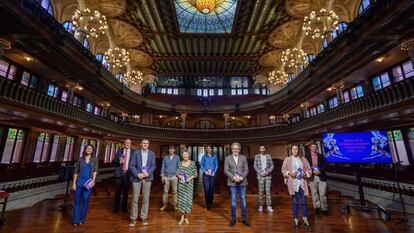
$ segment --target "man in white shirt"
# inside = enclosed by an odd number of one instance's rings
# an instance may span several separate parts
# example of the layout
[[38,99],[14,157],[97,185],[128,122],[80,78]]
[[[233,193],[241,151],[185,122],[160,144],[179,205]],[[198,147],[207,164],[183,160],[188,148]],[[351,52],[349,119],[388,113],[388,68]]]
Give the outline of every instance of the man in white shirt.
[[272,214],[273,210],[271,204],[272,197],[271,196],[271,174],[274,168],[274,164],[272,159],[270,155],[265,153],[266,149],[264,145],[260,145],[259,150],[260,153],[255,156],[254,164],[254,168],[257,174],[258,183],[259,187],[258,201],[259,205],[258,211],[263,213],[263,194],[266,190],[266,198],[267,212]]

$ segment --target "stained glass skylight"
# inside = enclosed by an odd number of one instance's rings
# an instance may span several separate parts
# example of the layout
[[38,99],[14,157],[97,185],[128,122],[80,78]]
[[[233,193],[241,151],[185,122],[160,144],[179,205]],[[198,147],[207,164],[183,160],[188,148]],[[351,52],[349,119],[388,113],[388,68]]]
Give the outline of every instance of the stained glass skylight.
[[196,8],[198,1],[194,0],[174,0],[178,22],[179,30],[183,33],[231,33],[232,31],[237,4],[237,0],[222,0],[204,1],[207,2],[213,2],[212,6],[214,6],[210,12],[209,9]]

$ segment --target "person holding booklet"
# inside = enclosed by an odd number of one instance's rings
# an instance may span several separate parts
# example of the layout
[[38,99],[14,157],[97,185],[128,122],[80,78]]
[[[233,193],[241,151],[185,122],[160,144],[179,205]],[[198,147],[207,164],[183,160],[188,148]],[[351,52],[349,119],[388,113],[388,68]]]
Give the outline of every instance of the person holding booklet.
[[174,210],[178,210],[177,202],[178,202],[177,190],[178,186],[177,170],[180,162],[180,160],[179,156],[175,154],[175,150],[174,145],[170,145],[169,150],[169,154],[164,157],[162,163],[161,174],[161,178],[164,185],[163,202],[163,206],[159,209],[162,211],[166,210],[168,207],[168,195],[170,187],[170,185],[172,190],[173,196],[173,202]]
[[247,176],[249,172],[246,156],[240,154],[241,146],[239,142],[235,142],[231,144],[231,148],[232,154],[226,157],[225,162],[224,172],[227,177],[227,184],[229,187],[231,194],[231,220],[228,226],[234,226],[236,223],[236,203],[237,193],[239,193],[240,199],[240,203],[242,215],[242,222],[245,226],[250,227],[250,223],[247,221],[246,208],[246,198],[245,200],[246,192],[246,186],[248,185]]
[[201,168],[203,175],[203,184],[205,197],[206,207],[207,210],[211,210],[214,200],[215,180],[215,176],[218,169],[218,161],[217,156],[212,153],[213,151],[211,145],[206,145],[205,148],[206,154],[202,157],[201,162]]
[[313,205],[316,214],[320,214],[321,210],[324,215],[328,214],[328,207],[326,193],[327,188],[326,179],[326,165],[327,165],[325,157],[321,154],[319,154],[317,148],[316,144],[312,143],[309,148],[311,153],[306,156],[307,160],[311,163],[312,173],[310,180],[310,188],[312,197]]
[[184,150],[182,154],[182,159],[177,170],[177,176],[179,180],[178,185],[178,209],[181,214],[181,218],[178,224],[181,225],[185,224],[189,224],[189,221],[187,217],[188,213],[192,213],[193,191],[194,180],[197,176],[197,170],[195,164],[195,162],[190,160],[190,155],[188,151]]
[[260,153],[255,156],[254,163],[254,168],[257,173],[258,185],[259,186],[258,201],[259,205],[258,210],[259,212],[263,212],[263,194],[266,190],[266,204],[268,213],[272,213],[273,211],[271,204],[272,199],[271,192],[271,173],[274,168],[274,164],[272,159],[270,155],[265,153],[266,149],[264,145],[260,145],[259,150]]
[[134,227],[136,224],[136,220],[138,216],[138,202],[139,196],[142,189],[142,204],[140,217],[143,225],[145,226],[148,225],[147,217],[148,213],[149,201],[149,197],[151,188],[151,184],[153,180],[153,173],[156,168],[155,155],[153,151],[149,150],[149,139],[142,139],[141,144],[141,149],[135,151],[131,159],[129,167],[130,177],[132,184],[132,203],[130,215],[130,220],[129,227]]
[[294,219],[294,228],[297,229],[299,228],[299,219],[298,215],[299,203],[301,208],[303,221],[303,226],[308,229],[311,227],[307,219],[308,215],[306,203],[306,196],[309,195],[307,178],[308,179],[311,173],[311,169],[308,160],[301,155],[299,149],[298,145],[292,145],[291,148],[290,156],[285,159],[282,166],[281,171],[284,177],[285,184],[287,184],[289,193],[292,197],[292,208]]
[[88,210],[88,206],[91,190],[95,183],[99,165],[98,160],[94,154],[94,148],[92,145],[88,144],[85,148],[82,155],[75,164],[74,169],[73,183],[72,189],[75,191],[74,198],[73,216],[72,223],[75,226],[84,224],[86,219],[86,215]]

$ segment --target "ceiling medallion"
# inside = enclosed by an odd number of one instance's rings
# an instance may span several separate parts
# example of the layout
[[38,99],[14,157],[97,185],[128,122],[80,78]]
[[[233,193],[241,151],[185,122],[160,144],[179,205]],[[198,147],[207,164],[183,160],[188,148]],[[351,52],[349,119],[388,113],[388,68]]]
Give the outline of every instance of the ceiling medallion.
[[106,51],[105,54],[105,58],[107,62],[107,63],[116,68],[126,67],[130,60],[130,56],[128,51],[127,50],[123,48],[116,47],[113,49],[108,49],[107,53]]
[[73,25],[76,31],[83,31],[85,32],[87,37],[92,37],[97,38],[101,35],[104,35],[106,30],[108,27],[107,21],[105,16],[98,11],[96,10],[92,11],[88,8],[81,10],[77,9],[72,17]]
[[304,22],[302,28],[306,35],[311,35],[313,39],[317,38],[321,38],[323,39],[326,35],[327,34],[336,30],[337,30],[338,26],[338,22],[339,18],[336,13],[332,10],[328,11],[324,8],[323,8],[318,12],[312,11],[309,16],[305,16],[304,18]]
[[132,70],[134,71],[128,72],[124,75],[124,80],[123,78],[124,83],[126,83],[130,86],[135,85],[142,82],[143,80],[143,73],[140,71]]
[[270,72],[268,76],[268,82],[269,80],[270,84],[281,85],[286,85],[288,82],[288,74],[287,74],[283,71],[277,70],[273,70],[275,71]]
[[222,5],[225,1],[226,0],[187,0],[192,6],[196,7],[198,11],[204,14],[209,14]]
[[285,66],[286,66],[297,71],[301,68],[302,65],[307,65],[307,59],[306,54],[302,49],[295,48],[291,49],[288,49],[283,52],[282,51],[281,60]]

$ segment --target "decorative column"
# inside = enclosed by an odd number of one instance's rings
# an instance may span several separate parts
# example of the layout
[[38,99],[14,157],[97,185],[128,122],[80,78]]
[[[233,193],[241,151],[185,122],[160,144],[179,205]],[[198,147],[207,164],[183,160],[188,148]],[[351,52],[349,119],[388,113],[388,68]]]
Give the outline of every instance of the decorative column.
[[224,118],[224,125],[226,129],[228,128],[229,118],[229,114],[223,114]]
[[401,50],[407,51],[408,54],[412,63],[414,64],[414,38],[407,40],[403,42],[402,42],[401,46]]
[[11,48],[11,39],[7,38],[9,37],[4,36],[0,36],[0,60],[2,59],[4,51]]
[[181,116],[182,124],[182,128],[186,128],[186,120],[187,114],[186,113],[182,113]]

